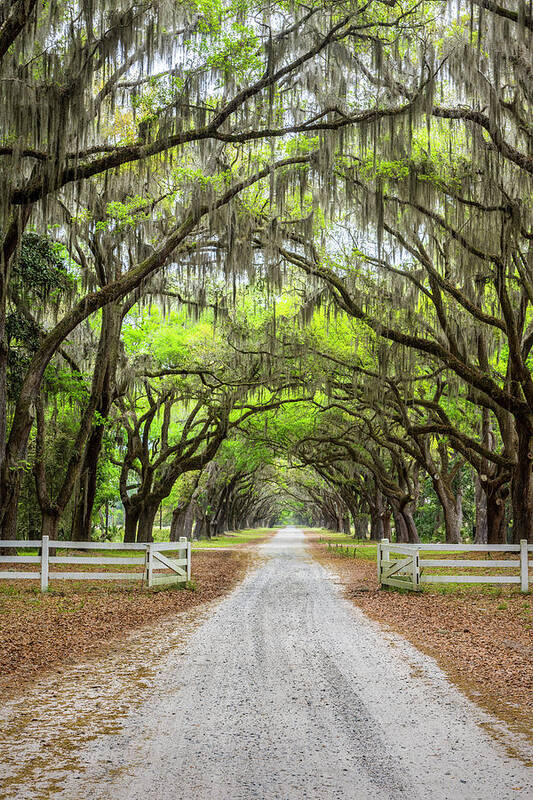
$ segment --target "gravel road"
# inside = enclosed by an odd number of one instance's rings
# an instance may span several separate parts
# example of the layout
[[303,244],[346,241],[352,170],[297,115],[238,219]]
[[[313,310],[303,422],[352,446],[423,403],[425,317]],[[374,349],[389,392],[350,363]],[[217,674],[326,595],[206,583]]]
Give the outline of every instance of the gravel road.
[[[486,732],[487,725],[498,725],[454,689],[434,662],[397,636],[383,631],[343,598],[334,577],[307,555],[301,530],[284,529],[260,549],[266,558],[236,589],[165,652],[144,656],[148,675],[141,700],[116,715],[117,685],[108,702],[108,724],[71,746],[69,767],[56,766],[53,786],[35,772],[16,784],[17,791],[0,797],[63,798],[70,800],[321,800],[395,800],[399,798],[445,800],[533,798],[533,770],[506,745],[506,732],[499,726],[500,742]],[[106,703],[106,685],[100,685],[98,707]],[[32,760],[26,742],[26,758]]]

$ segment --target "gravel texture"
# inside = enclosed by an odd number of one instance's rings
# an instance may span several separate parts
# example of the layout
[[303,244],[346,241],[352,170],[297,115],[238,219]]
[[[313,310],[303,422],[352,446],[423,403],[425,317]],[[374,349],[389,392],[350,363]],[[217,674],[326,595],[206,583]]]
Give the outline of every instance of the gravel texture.
[[[533,770],[505,745],[505,731],[500,728],[501,741],[495,741],[483,728],[494,721],[464,698],[449,682],[433,661],[398,636],[385,632],[343,598],[333,576],[307,555],[301,530],[285,529],[260,548],[265,560],[235,590],[166,649],[142,655],[146,673],[141,700],[117,711],[128,682],[108,693],[109,671],[100,684],[96,672],[89,679],[100,688],[98,705],[103,704],[109,724],[73,746],[69,768],[57,768],[54,789],[35,773],[16,784],[17,791],[0,797],[63,798],[70,800],[293,800],[395,800],[399,798],[445,800],[533,798]],[[26,742],[25,758],[32,759],[31,749]],[[14,707],[6,715],[7,731]],[[68,725],[59,715],[54,722]],[[82,685],[90,677],[77,676]]]

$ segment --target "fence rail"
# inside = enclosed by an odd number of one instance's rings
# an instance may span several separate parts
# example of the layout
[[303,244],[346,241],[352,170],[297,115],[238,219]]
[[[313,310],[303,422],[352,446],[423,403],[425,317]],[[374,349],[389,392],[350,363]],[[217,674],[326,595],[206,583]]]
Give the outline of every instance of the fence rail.
[[[385,539],[378,542],[377,567],[379,584],[405,588],[416,591],[420,589],[422,584],[445,583],[520,584],[522,592],[529,592],[529,571],[533,566],[530,556],[533,552],[533,544],[528,544],[527,540],[521,540],[520,544],[505,545],[427,544],[394,544]],[[463,569],[482,568],[515,570],[515,573],[499,575],[459,574],[437,574],[425,571],[430,568]],[[421,554],[433,552],[441,554],[470,553],[486,552],[488,556],[487,560],[477,559],[456,559],[443,557],[433,558],[421,558]],[[490,553],[515,553],[520,557],[513,559],[490,559]]]
[[[51,540],[46,535],[40,540],[0,540],[0,549],[15,549],[14,555],[0,555],[0,564],[22,564],[37,565],[39,570],[12,570],[0,569],[0,579],[21,579],[40,580],[42,592],[47,590],[50,579],[67,580],[134,580],[146,581],[148,587],[160,584],[189,581],[191,577],[191,543],[183,536],[178,542],[160,543],[106,543]],[[51,565],[128,566],[143,566],[144,570],[121,572],[117,570],[104,572],[86,571],[82,572],[49,570]],[[65,555],[50,555],[50,550],[87,550],[138,551],[141,556]],[[18,549],[37,548],[41,551],[38,555],[18,555]],[[163,555],[161,551],[169,553],[179,552],[179,558]]]

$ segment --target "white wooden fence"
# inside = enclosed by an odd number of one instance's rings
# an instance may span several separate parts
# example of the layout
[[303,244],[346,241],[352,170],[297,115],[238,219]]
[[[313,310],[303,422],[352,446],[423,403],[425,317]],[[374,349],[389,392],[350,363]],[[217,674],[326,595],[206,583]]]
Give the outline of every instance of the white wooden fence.
[[[40,579],[41,591],[47,590],[50,579],[69,580],[136,580],[145,581],[148,587],[164,583],[189,581],[191,577],[191,545],[184,536],[178,542],[156,543],[108,543],[49,540],[49,536],[43,536],[42,540],[0,540],[0,548],[14,549],[14,555],[0,555],[0,579]],[[101,572],[91,571],[79,572],[54,570],[55,565],[142,566],[142,571],[113,571]],[[65,550],[87,550],[138,551],[140,556],[116,555],[108,557],[97,553],[93,555],[50,555],[50,549]],[[4,564],[27,564],[39,566],[37,570],[20,571],[1,569]],[[18,555],[18,549],[31,549],[40,548],[40,555]],[[168,557],[177,551],[179,557]]]
[[[527,540],[521,540],[520,544],[505,545],[471,544],[394,544],[385,539],[378,543],[377,562],[378,578],[379,584],[417,590],[425,583],[477,583],[500,584],[520,584],[521,592],[529,592],[529,569],[533,567],[533,560],[529,559],[533,551],[533,544],[528,544]],[[452,570],[477,568],[506,569],[516,571],[508,574],[436,574],[425,571],[430,568],[447,568]],[[478,553],[488,553],[487,559],[464,559],[446,558],[445,555],[460,553]],[[518,557],[514,559],[494,559],[489,556],[493,553],[516,553]],[[438,558],[421,558],[421,554],[430,553],[438,551]]]

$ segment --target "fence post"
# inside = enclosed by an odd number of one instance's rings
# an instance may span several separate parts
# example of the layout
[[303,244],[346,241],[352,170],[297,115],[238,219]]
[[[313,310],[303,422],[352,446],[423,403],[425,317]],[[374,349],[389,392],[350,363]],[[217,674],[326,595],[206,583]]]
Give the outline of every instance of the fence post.
[[389,545],[389,539],[382,539],[378,544],[378,557],[377,561],[378,577],[378,582],[381,587],[382,583],[382,561],[390,561],[390,554],[388,549],[382,549],[382,545]]
[[187,563],[186,567],[187,575],[187,581],[191,581],[191,542],[185,537],[180,537],[179,541],[186,544],[186,555]]
[[521,588],[521,592],[528,592],[529,588],[529,581],[528,550],[528,541],[523,538],[520,542],[520,566]]
[[412,573],[413,587],[416,591],[420,590],[420,551],[421,550],[417,549],[413,557]]
[[49,572],[49,535],[42,535],[41,556],[41,592],[45,592],[48,588]]
[[153,583],[153,543],[147,544],[146,557],[146,565],[147,583],[148,587],[152,587]]

